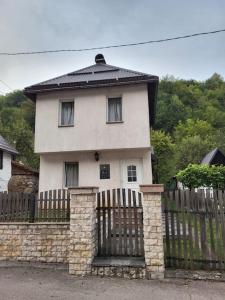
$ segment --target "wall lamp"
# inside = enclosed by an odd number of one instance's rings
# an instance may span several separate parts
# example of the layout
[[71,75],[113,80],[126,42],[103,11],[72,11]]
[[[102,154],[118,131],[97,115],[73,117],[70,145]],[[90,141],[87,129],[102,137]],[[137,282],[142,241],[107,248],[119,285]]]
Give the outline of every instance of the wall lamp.
[[97,152],[95,152],[94,156],[96,161],[99,161],[99,153]]

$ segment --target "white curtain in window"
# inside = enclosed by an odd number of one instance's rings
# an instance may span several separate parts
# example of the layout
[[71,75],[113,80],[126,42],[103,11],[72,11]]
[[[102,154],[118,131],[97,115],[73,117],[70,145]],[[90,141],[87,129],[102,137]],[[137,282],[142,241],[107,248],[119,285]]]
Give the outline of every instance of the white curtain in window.
[[121,98],[109,98],[108,101],[108,120],[109,122],[113,122],[122,121],[122,103]]
[[61,113],[61,125],[73,125],[74,123],[74,102],[62,102]]
[[74,163],[66,163],[65,166],[65,186],[68,187],[73,187],[78,186],[78,164]]

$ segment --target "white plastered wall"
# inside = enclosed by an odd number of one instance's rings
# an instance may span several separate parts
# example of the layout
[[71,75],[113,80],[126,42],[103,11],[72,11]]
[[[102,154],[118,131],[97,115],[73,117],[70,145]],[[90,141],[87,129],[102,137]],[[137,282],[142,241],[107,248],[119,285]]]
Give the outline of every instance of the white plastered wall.
[[[150,147],[149,112],[147,84],[139,84],[141,85],[93,89],[87,90],[62,91],[42,94],[37,96],[36,107],[35,149],[35,152],[40,153],[79,151],[106,150],[115,149],[129,149]],[[58,127],[59,123],[59,102],[64,99],[70,99],[75,101],[75,106],[74,127]],[[107,97],[117,97],[122,96],[122,123],[107,124]]]
[[11,154],[7,153],[8,152],[3,152],[3,167],[4,168],[0,169],[0,191],[7,191],[8,189],[8,182],[11,177]]
[[[39,188],[39,192],[54,189],[59,189],[64,188],[64,162],[79,162],[79,186],[97,186],[102,190],[122,187],[121,184],[122,180],[121,175],[121,164],[123,160],[136,159],[140,159],[142,163],[142,184],[152,184],[152,178],[151,155],[149,147],[146,149],[126,150],[104,151],[99,151],[99,161],[96,162],[94,157],[95,151],[87,152],[61,153],[42,154],[40,157],[40,169]],[[110,164],[110,179],[100,179],[99,168],[99,164]]]

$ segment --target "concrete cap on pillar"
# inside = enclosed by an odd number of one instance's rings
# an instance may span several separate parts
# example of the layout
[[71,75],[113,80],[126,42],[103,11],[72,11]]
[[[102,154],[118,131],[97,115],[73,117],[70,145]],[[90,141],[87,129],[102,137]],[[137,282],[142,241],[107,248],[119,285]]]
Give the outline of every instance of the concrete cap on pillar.
[[100,190],[99,189],[98,187],[87,186],[83,186],[81,187],[70,187],[69,190],[70,194],[73,195],[91,194],[96,193]]
[[148,184],[144,185],[140,185],[140,191],[143,193],[160,193],[164,191],[164,185],[162,184],[151,184],[147,185]]

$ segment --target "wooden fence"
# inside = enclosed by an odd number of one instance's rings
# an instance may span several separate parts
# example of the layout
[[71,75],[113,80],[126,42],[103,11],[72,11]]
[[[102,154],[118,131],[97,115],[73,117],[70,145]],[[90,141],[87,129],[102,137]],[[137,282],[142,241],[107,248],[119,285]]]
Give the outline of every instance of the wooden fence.
[[40,198],[32,194],[5,192],[0,192],[0,222],[63,222],[69,221],[70,217],[70,196],[68,190],[56,190],[48,191],[40,193]]
[[224,191],[215,191],[211,194],[209,190],[206,191],[202,190],[195,191],[183,190],[177,190],[163,193],[163,206],[165,222],[165,261],[167,267],[191,269],[225,269],[225,195]]
[[141,193],[138,193],[129,189],[115,189],[97,193],[97,220],[98,242],[98,256],[144,256],[143,239],[143,213],[141,197]]

